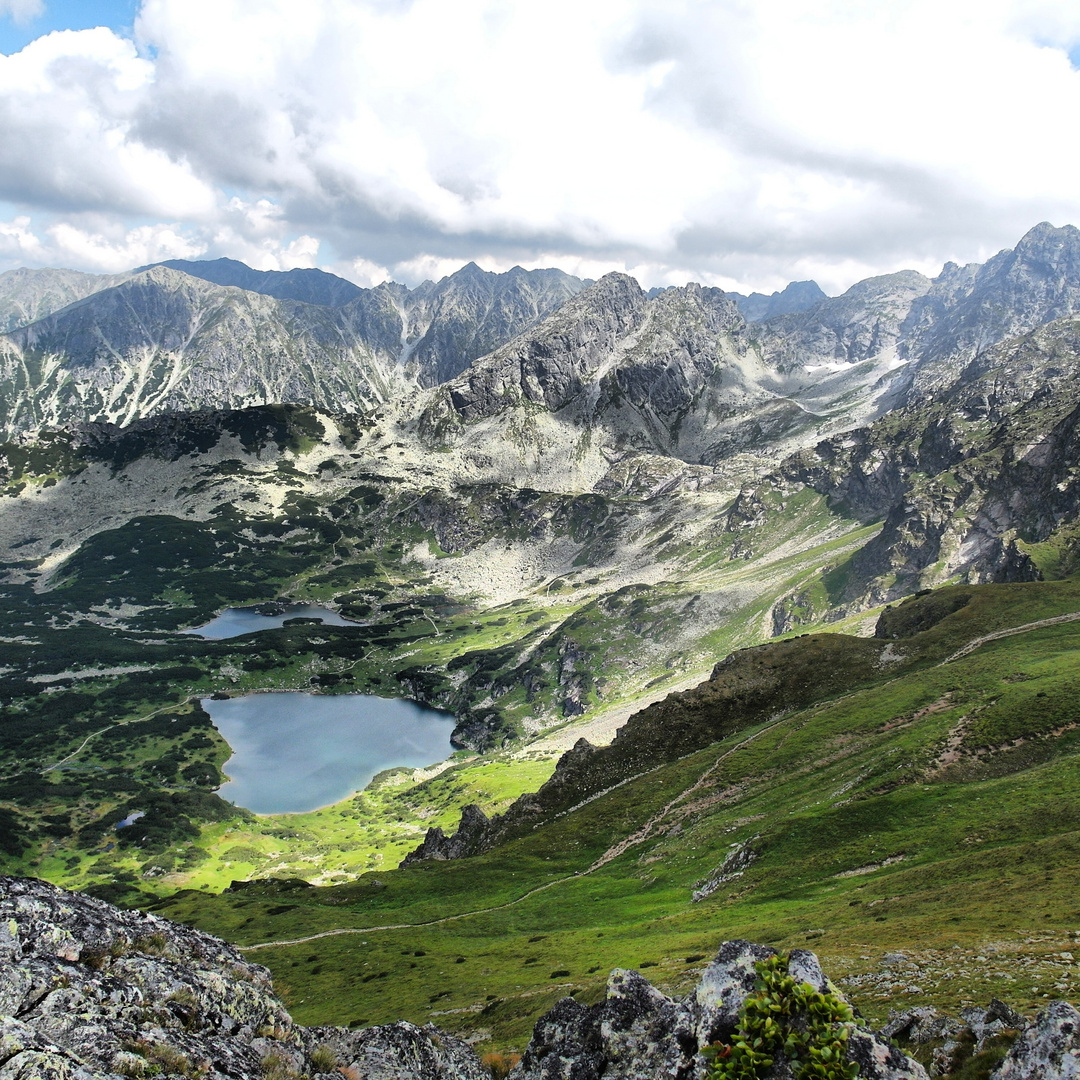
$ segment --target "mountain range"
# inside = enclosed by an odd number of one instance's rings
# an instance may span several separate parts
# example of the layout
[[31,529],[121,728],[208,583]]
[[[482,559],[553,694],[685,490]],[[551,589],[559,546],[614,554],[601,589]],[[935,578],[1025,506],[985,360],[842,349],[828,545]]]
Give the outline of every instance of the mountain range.
[[[601,460],[640,450],[709,466],[742,452],[775,456],[915,403],[955,382],[970,361],[996,343],[1075,313],[1080,297],[1077,231],[1041,225],[984,265],[947,266],[935,280],[911,271],[861,281],[839,297],[827,298],[811,283],[797,283],[751,312],[749,298],[697,286],[666,289],[648,297],[626,276],[612,275],[592,285],[555,270],[488,274],[471,264],[437,284],[425,283],[413,291],[392,283],[365,290],[320,271],[257,272],[231,260],[165,263],[112,278],[63,271],[12,271],[0,277],[0,303],[10,328],[0,342],[0,426],[10,435],[59,424],[101,421],[123,424],[158,413],[292,401],[339,413],[402,408],[428,445],[458,428],[497,441],[500,424],[519,430],[523,414],[538,405],[560,431],[538,436],[538,447],[554,439],[563,469],[585,437],[590,443],[585,472],[595,480]],[[434,396],[409,392],[442,386]]]

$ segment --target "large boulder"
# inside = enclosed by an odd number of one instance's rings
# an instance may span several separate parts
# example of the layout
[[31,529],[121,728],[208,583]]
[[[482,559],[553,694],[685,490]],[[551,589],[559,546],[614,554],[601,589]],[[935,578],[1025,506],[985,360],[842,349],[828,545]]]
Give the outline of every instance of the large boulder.
[[1025,1028],[1000,1066],[992,1075],[992,1080],[1077,1080],[1080,1076],[1080,1012],[1065,1001],[1055,1001],[1039,1014],[1034,1023]]

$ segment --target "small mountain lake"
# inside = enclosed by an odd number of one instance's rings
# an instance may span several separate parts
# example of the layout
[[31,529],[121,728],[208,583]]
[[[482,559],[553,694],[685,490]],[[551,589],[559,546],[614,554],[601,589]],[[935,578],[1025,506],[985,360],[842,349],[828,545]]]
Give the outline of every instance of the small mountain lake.
[[191,629],[182,632],[210,639],[225,639],[257,631],[281,627],[289,620],[301,618],[318,620],[327,625],[352,626],[358,625],[326,608],[308,604],[288,605],[271,614],[264,613],[253,607],[227,609],[204,626]]
[[307,812],[339,801],[366,786],[377,773],[392,767],[423,767],[444,760],[454,751],[449,739],[457,721],[451,715],[404,699],[387,699],[365,695],[322,696],[303,693],[260,693],[223,700],[202,699],[202,705],[234,753],[222,770],[230,779],[217,793],[232,802],[260,814]]

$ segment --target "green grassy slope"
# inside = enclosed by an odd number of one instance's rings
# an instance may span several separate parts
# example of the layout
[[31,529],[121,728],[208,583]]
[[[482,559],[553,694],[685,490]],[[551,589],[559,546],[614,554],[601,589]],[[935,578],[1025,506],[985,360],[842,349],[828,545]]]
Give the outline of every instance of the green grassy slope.
[[[1080,927],[1080,774],[1076,770],[1080,731],[1080,622],[1057,622],[992,641],[949,663],[947,658],[979,635],[1080,611],[1080,582],[967,587],[968,603],[942,618],[948,594],[921,598],[889,613],[898,633],[940,620],[909,637],[880,642],[876,678],[865,667],[854,688],[804,708],[765,719],[645,774],[480,857],[369,875],[350,885],[320,889],[293,882],[256,882],[218,896],[181,892],[159,910],[247,945],[329,935],[252,951],[288,990],[293,1011],[304,1022],[367,1023],[404,1017],[478,1035],[486,1045],[520,1048],[536,1015],[566,992],[591,1000],[611,966],[646,967],[656,983],[675,992],[686,986],[720,939],[743,936],[784,946],[812,944],[863,1011],[876,1020],[892,1006],[931,1003],[953,1007],[995,994],[1024,1009],[1075,990],[1074,966],[1064,956]],[[717,887],[697,902],[692,893],[711,881]]]

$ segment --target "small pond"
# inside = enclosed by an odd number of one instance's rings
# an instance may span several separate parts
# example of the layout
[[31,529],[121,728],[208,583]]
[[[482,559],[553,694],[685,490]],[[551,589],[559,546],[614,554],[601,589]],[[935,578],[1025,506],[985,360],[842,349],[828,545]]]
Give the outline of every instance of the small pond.
[[257,631],[281,627],[286,621],[299,618],[316,619],[328,625],[353,626],[358,625],[328,609],[315,605],[297,604],[284,607],[274,614],[265,614],[255,607],[227,609],[204,626],[182,632],[210,639],[225,639]]
[[260,693],[224,700],[202,699],[202,704],[235,754],[223,768],[230,781],[218,791],[221,796],[258,814],[306,812],[337,802],[364,787],[376,774],[391,767],[424,767],[447,758],[454,751],[449,739],[456,723],[452,715],[405,700],[362,695],[325,696],[302,693]]

